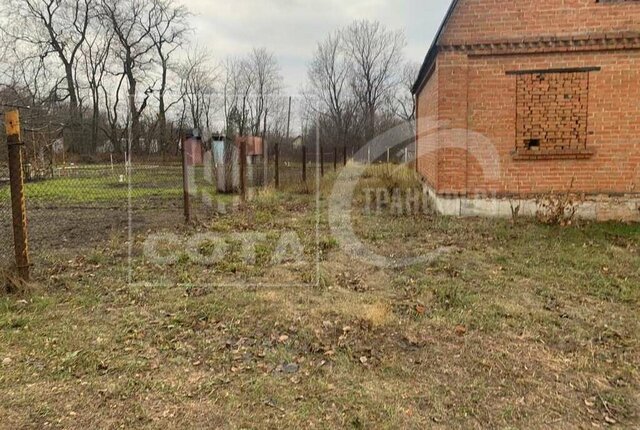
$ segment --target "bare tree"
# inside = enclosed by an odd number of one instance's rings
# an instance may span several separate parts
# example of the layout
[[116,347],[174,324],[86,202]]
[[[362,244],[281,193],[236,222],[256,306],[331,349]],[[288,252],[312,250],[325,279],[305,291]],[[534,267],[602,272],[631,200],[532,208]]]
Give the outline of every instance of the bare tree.
[[[45,64],[46,58],[38,56],[19,57],[19,47],[13,46],[8,52],[7,57],[11,59],[20,58],[20,61],[13,61],[7,64],[4,73],[4,85],[9,88],[14,89],[20,88],[23,94],[29,94],[29,99],[26,104],[31,106],[42,100],[50,98],[49,95],[57,92],[60,80],[55,81],[51,86],[53,80]],[[55,101],[59,101],[56,97]]]
[[335,143],[346,144],[347,138],[355,120],[355,104],[349,88],[349,66],[342,49],[342,41],[340,33],[329,35],[325,41],[319,43],[312,61],[308,70],[308,86],[305,93],[309,106],[314,107],[315,114],[324,115],[329,122],[329,130],[335,130]]
[[103,130],[103,132],[107,135],[113,146],[114,151],[121,154],[123,150],[121,143],[123,136],[122,132],[123,128],[120,119],[120,106],[122,86],[123,86],[125,79],[125,73],[121,73],[115,76],[115,88],[111,91],[107,83],[106,85],[103,79],[99,84],[103,94],[104,105],[107,123]]
[[248,123],[254,124],[254,121],[250,120],[250,112],[251,100],[250,96],[254,90],[255,84],[255,75],[249,61],[243,60],[240,63],[238,70],[239,76],[239,96],[240,100],[239,104],[239,108],[236,113],[238,125],[237,129],[240,136],[245,136],[249,128]]
[[412,93],[412,88],[417,78],[420,67],[419,63],[408,61],[404,65],[401,71],[399,87],[396,90],[393,95],[393,99],[391,102],[395,114],[402,120],[412,124],[416,117],[416,106],[415,99]]
[[215,90],[214,86],[217,79],[217,67],[213,66],[211,59],[206,51],[196,49],[188,53],[186,61],[181,69],[181,91],[183,103],[186,111],[194,127],[207,132],[211,132],[211,117]]
[[225,132],[229,137],[233,137],[242,128],[240,111],[241,89],[242,75],[241,77],[242,60],[235,58],[227,58],[223,65],[223,81],[222,86],[223,106],[223,110],[225,122]]
[[[84,71],[91,97],[92,105],[91,128],[91,147],[95,151],[98,145],[98,137],[100,129],[100,104],[102,83],[106,73],[111,46],[113,38],[113,32],[107,27],[97,24],[88,37],[87,42],[81,50],[83,54]],[[106,111],[110,110],[109,105]]]
[[376,135],[376,115],[382,104],[387,100],[391,99],[391,93],[396,89],[398,82],[397,74],[395,68],[402,63],[402,51],[406,44],[404,35],[401,31],[395,32],[388,30],[378,22],[362,21],[357,21],[344,29],[342,35],[344,39],[345,49],[350,60],[351,70],[351,86],[355,96],[359,103],[365,123],[365,137],[368,141]]
[[223,86],[225,115],[227,126],[227,131],[243,136],[247,134],[260,135],[263,129],[265,120],[269,110],[273,110],[274,104],[281,87],[281,79],[280,69],[275,56],[264,49],[255,49],[247,56],[240,59],[228,59],[225,64],[225,77]]
[[93,0],[14,0],[4,8],[9,14],[8,26],[2,26],[2,30],[16,42],[21,42],[34,48],[41,60],[53,53],[63,67],[64,72],[65,92],[64,99],[68,99],[69,105],[70,128],[72,132],[72,149],[78,149],[78,139],[76,135],[80,120],[80,115],[76,61],[81,48],[85,41],[93,7]]
[[141,137],[140,124],[140,118],[147,106],[149,98],[153,92],[154,83],[149,84],[143,93],[142,101],[138,104],[136,98],[138,90],[138,84],[144,79],[146,71],[152,63],[150,53],[155,47],[153,40],[150,36],[151,30],[156,24],[158,17],[156,12],[157,4],[142,0],[101,0],[101,15],[110,25],[114,33],[114,42],[113,47],[114,53],[122,65],[122,72],[126,78],[128,85],[128,103],[129,109],[132,145],[137,146]]
[[164,154],[170,143],[170,139],[167,138],[167,112],[180,101],[179,98],[167,103],[166,97],[170,62],[173,55],[181,46],[188,32],[187,21],[189,13],[184,6],[177,5],[171,0],[153,0],[155,4],[154,10],[155,16],[153,20],[150,35],[154,45],[161,73],[160,84],[157,94],[158,106],[158,123],[160,144]]
[[277,96],[282,86],[282,80],[280,68],[274,54],[263,48],[253,50],[247,59],[244,72],[248,75],[252,77],[254,100],[251,100],[251,112],[252,116],[251,131],[256,136],[261,134],[264,118],[267,114],[270,103],[275,102],[273,99]]

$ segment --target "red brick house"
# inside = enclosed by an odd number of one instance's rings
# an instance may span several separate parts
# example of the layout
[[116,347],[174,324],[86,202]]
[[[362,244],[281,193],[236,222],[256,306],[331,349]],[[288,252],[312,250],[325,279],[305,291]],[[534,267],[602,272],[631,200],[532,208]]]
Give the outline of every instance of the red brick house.
[[452,4],[427,56],[413,89],[417,102],[417,169],[421,174],[439,212],[456,215],[509,215],[512,201],[521,201],[523,211],[530,214],[536,212],[535,195],[572,190],[586,197],[577,214],[585,218],[639,220],[640,214],[640,0],[455,0]]

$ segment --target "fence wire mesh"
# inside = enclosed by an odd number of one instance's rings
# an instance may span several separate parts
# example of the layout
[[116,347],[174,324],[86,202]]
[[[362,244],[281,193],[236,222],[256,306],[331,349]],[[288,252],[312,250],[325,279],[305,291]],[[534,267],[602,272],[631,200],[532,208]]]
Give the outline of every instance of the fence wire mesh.
[[[214,139],[203,142],[185,152],[186,163],[177,147],[168,155],[134,155],[127,161],[124,156],[106,153],[79,156],[65,153],[64,148],[51,145],[40,147],[34,142],[25,141],[24,169],[29,241],[32,263],[37,264],[52,253],[78,254],[78,250],[93,248],[115,236],[150,228],[158,229],[174,227],[184,222],[184,170],[187,178],[191,216],[195,220],[208,220],[216,214],[229,212],[241,203],[241,156],[237,142],[222,138],[222,151]],[[376,160],[369,160],[366,154],[348,145],[336,145],[297,138],[263,141],[263,148],[247,149],[244,164],[246,198],[250,199],[264,187],[278,187],[282,192],[305,186],[308,192],[315,191],[317,175],[327,176],[339,171],[349,159],[363,163],[386,162],[385,156]],[[0,150],[0,266],[11,266],[14,261],[10,190],[6,147]],[[388,152],[388,162],[399,163],[413,158],[413,145]]]
[[[99,240],[114,229],[125,228],[129,208],[137,215],[155,211],[179,223],[183,213],[183,166],[180,158],[160,160],[145,158],[133,159],[128,167],[124,160],[110,158],[106,162],[89,164],[80,162],[48,165],[46,172],[40,171],[36,175],[29,162],[25,162],[25,193],[27,204],[31,250],[36,251],[57,244],[62,248],[73,244],[74,240]],[[248,197],[262,187],[275,187],[277,174],[279,186],[283,189],[304,185],[312,189],[318,173],[329,175],[340,169],[351,156],[351,148],[310,144],[302,142],[287,142],[267,145],[267,155],[247,156],[245,171]],[[210,150],[203,150],[201,160],[188,166],[191,211],[196,218],[203,219],[228,210],[240,202],[239,160],[236,156],[231,164],[216,159]],[[0,226],[1,230],[0,255],[7,263],[12,257],[11,205],[8,168],[5,161],[0,171]]]
[[[58,163],[49,161],[45,170],[35,170],[26,156],[24,162],[25,192],[30,250],[34,264],[51,252],[75,250],[84,247],[90,247],[107,240],[115,233],[127,231],[131,220],[135,223],[151,214],[161,212],[165,219],[179,220],[182,209],[182,163],[178,160],[155,160],[149,159],[133,160],[129,163],[108,157],[108,161],[95,163],[71,162]],[[10,192],[8,172],[4,168],[0,174],[0,264],[8,267],[13,261],[13,242]]]
[[9,187],[9,173],[6,150],[1,152],[5,152],[0,157],[0,264],[10,262],[11,260],[8,256],[13,256],[12,237],[11,207]]
[[[277,188],[284,190],[293,186],[298,187],[305,183],[309,190],[313,190],[317,171],[329,173],[342,167],[345,163],[344,156],[349,153],[342,147],[319,147],[315,144],[304,143],[301,139],[283,139],[279,141],[265,141],[260,151],[247,150],[244,167],[246,198],[250,199],[263,188]],[[202,219],[217,213],[226,213],[229,209],[241,203],[241,185],[240,176],[242,171],[239,146],[235,143],[227,143],[225,156],[210,145],[204,145],[197,156],[187,155],[187,175],[189,179],[189,190],[191,215],[197,219]]]

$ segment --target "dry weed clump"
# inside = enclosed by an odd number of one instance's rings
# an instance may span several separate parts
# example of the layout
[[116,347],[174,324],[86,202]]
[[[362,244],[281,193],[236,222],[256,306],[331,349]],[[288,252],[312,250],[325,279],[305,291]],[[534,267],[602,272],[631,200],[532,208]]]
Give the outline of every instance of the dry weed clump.
[[387,188],[391,193],[395,190],[407,190],[421,187],[420,180],[415,171],[412,170],[405,166],[399,166],[391,164],[377,164],[366,167],[361,179],[371,179],[381,187]]
[[565,193],[560,193],[550,192],[537,197],[535,201],[538,207],[536,215],[537,220],[542,223],[548,225],[571,226],[574,222],[578,207],[584,202],[584,196],[573,192],[574,179],[573,178],[568,189]]
[[0,292],[7,294],[18,294],[18,295],[30,292],[31,291],[31,287],[28,283],[17,277],[13,271],[8,269],[0,269]]

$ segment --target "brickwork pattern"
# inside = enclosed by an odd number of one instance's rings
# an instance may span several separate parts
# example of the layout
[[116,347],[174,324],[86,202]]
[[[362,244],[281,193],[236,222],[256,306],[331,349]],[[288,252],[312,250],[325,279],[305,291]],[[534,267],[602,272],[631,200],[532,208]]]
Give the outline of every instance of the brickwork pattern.
[[417,160],[419,173],[424,177],[426,182],[433,188],[437,188],[438,180],[437,174],[438,124],[438,71],[437,68],[420,95],[417,99],[417,111],[419,120],[417,122]]
[[591,36],[617,33],[640,32],[640,1],[620,0],[604,2],[593,0],[512,0],[461,0],[448,25],[441,41],[442,45],[489,42],[512,40],[519,41],[528,39],[573,36],[582,34]]
[[[420,153],[433,150],[434,139],[422,137],[435,121],[437,128],[435,161],[423,159],[418,168],[438,195],[532,196],[550,191],[561,192],[573,184],[573,190],[590,195],[626,195],[640,193],[640,45],[637,35],[640,31],[640,1],[597,3],[593,0],[567,0],[560,4],[555,0],[517,0],[511,1],[463,0],[443,33],[434,71],[418,94],[419,112],[417,123]],[[534,120],[546,129],[557,129],[548,136],[539,136],[541,145],[566,146],[567,140],[570,148],[524,156],[514,153],[518,142],[539,137],[523,134],[524,125],[518,125],[518,109],[517,79],[527,71],[550,71],[567,69],[600,69],[572,77],[567,101],[563,92],[532,101],[530,106],[551,112],[563,111],[556,103],[571,103],[571,118],[577,115],[578,124],[562,136],[562,131],[572,120],[542,118]],[[509,40],[509,44],[484,43],[488,40]],[[582,98],[586,78],[588,96]],[[453,48],[447,44],[463,44]]]
[[516,76],[517,86],[517,117],[516,152],[537,151],[541,152],[586,149],[587,139],[588,104],[589,82],[589,72],[574,72],[572,73],[538,73],[524,74]]

